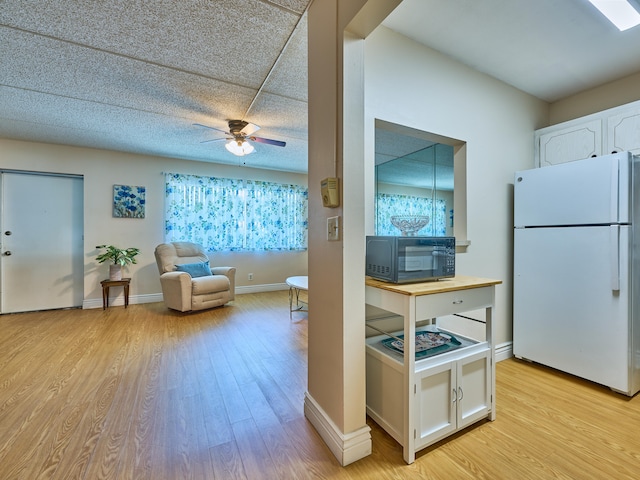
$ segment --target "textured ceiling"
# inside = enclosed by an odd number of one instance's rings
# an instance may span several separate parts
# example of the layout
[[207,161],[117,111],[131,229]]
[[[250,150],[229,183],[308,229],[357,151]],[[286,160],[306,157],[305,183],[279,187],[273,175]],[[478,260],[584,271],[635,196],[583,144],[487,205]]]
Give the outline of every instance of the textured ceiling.
[[[91,0],[0,0],[0,137],[98,148],[204,161],[299,172],[307,172],[307,44],[306,9],[310,0],[138,0],[99,2]],[[549,102],[640,70],[640,27],[621,34],[599,16],[585,0],[405,0],[384,23],[388,27]],[[288,142],[283,148],[258,143],[256,153],[240,158],[228,153],[221,142],[199,143],[224,136],[215,131],[192,126],[197,122],[226,131],[230,119],[243,119],[262,127],[256,135]]]
[[382,183],[408,186],[425,189],[454,190],[453,148],[446,145],[439,145],[435,142],[427,139],[413,129],[396,126],[390,130],[383,125],[377,125],[375,129],[375,148],[376,182]]
[[[157,0],[153,1],[99,2],[88,0],[4,0],[0,5],[0,137],[84,146],[230,164],[245,162],[249,166],[307,172],[307,120],[306,9],[308,0],[242,1]],[[288,142],[285,148],[259,144],[254,154],[240,158],[228,153],[221,142],[203,144],[199,142],[225,136],[215,131],[194,127],[195,122],[226,130],[230,119],[244,119],[261,127],[256,135]]]

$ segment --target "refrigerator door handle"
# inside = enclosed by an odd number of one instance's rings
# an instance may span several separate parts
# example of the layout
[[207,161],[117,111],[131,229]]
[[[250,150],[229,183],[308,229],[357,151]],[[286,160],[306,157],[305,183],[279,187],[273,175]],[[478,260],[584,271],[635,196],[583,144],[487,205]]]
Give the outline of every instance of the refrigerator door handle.
[[620,262],[619,239],[620,225],[612,225],[610,228],[610,248],[611,256],[610,260],[611,272],[611,289],[614,291],[620,291]]

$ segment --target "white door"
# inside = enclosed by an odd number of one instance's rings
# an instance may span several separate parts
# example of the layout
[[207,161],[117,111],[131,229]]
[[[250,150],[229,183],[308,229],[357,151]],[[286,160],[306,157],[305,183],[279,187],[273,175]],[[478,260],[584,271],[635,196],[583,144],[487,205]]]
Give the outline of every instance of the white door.
[[0,221],[1,237],[0,274],[0,313],[8,313],[82,306],[83,296],[83,179],[76,177],[53,176],[5,172],[1,174],[2,215]]
[[429,368],[416,375],[417,386],[414,403],[415,421],[415,448],[418,449],[445,437],[457,429],[456,413],[457,409],[457,393],[456,362],[447,362],[442,364]]
[[457,427],[460,429],[488,415],[491,403],[491,376],[490,359],[491,351],[487,349],[488,350],[460,359],[457,366],[458,395]]
[[603,226],[515,229],[514,251],[513,350],[515,355],[579,376],[624,392],[628,391],[629,305],[629,227]]
[[624,223],[629,223],[630,155],[627,151],[619,154],[587,159],[540,168],[516,172],[514,183],[514,226],[519,227],[526,226],[581,225]]

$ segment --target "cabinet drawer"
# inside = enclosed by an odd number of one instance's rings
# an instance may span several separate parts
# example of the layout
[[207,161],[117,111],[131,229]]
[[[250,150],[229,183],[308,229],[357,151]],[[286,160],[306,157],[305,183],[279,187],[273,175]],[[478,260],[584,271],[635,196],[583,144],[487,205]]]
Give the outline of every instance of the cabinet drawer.
[[490,306],[493,304],[493,287],[478,288],[439,293],[436,295],[424,295],[416,297],[416,319],[421,320],[446,315],[465,312]]

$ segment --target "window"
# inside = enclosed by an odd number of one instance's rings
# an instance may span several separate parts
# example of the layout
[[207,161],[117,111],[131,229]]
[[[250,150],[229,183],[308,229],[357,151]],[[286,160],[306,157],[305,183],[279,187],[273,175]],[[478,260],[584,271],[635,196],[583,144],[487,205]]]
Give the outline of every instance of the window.
[[446,201],[440,198],[435,199],[415,196],[388,194],[383,194],[376,195],[376,234],[396,236],[400,234],[398,229],[392,225],[389,219],[394,216],[398,216],[419,214],[422,215],[426,213],[429,217],[429,223],[418,232],[417,235],[430,236],[447,236],[447,222]]
[[308,190],[301,186],[251,180],[242,180],[167,173],[165,177],[165,241],[189,241],[203,245],[207,251],[244,251],[303,250],[307,248],[308,216]]
[[399,215],[427,215],[430,222],[415,235],[436,236],[453,236],[456,240],[456,249],[460,252],[464,251],[469,243],[467,236],[466,181],[466,142],[461,140],[415,129],[375,118],[375,156],[374,233],[380,235],[386,234],[401,235],[400,230],[392,225],[390,216]]

